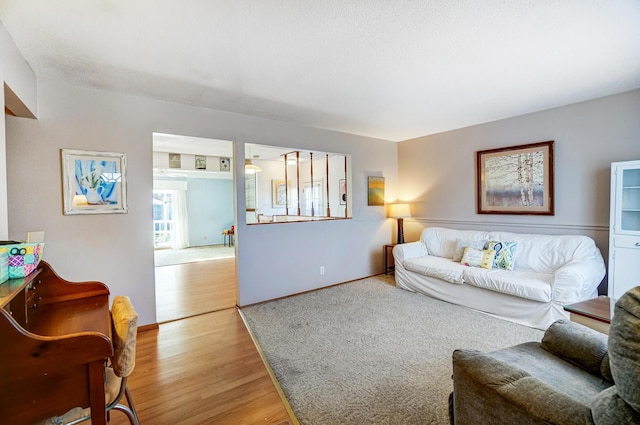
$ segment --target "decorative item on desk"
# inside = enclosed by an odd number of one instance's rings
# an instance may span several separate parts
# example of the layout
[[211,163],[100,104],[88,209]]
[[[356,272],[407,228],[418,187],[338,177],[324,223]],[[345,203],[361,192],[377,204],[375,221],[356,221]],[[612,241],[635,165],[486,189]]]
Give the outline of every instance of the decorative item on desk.
[[27,276],[35,271],[42,257],[44,248],[44,242],[40,242],[38,243],[23,243],[8,245],[4,245],[0,246],[0,253],[5,252],[8,256],[8,276],[10,279],[17,278],[22,278]]
[[411,217],[410,206],[408,203],[398,203],[390,205],[389,213],[389,217],[396,218],[398,223],[397,236],[397,244],[404,244],[403,221],[404,218]]
[[21,242],[17,241],[9,240],[11,241],[0,241],[0,283],[4,282],[9,279],[8,268],[8,251],[7,247],[10,245],[18,244]]
[[7,251],[2,251],[0,248],[0,284],[8,280],[9,279],[8,270],[8,255]]

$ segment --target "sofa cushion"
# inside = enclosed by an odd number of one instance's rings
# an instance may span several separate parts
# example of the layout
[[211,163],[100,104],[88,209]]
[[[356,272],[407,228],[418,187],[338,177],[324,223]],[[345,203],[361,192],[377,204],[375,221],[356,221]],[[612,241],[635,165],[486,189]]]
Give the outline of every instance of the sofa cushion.
[[454,253],[452,259],[455,262],[460,262],[464,254],[464,250],[468,247],[483,250],[487,240],[476,240],[464,239],[456,238],[456,245]]
[[613,317],[609,332],[608,346],[611,372],[617,388],[618,396],[640,413],[640,290],[640,286],[636,286],[625,293],[616,303]]
[[421,240],[425,246],[429,255],[452,259],[455,252],[457,239],[470,240],[486,241],[490,239],[487,232],[468,230],[460,230],[436,227],[424,229]]
[[536,301],[545,302],[550,302],[552,298],[552,290],[551,286],[554,278],[554,274],[539,273],[518,270],[510,271],[499,269],[488,270],[479,268],[472,268],[466,267],[463,272],[463,281],[471,285]]
[[504,232],[491,232],[488,240],[507,241],[517,242],[517,257],[515,265],[515,269],[527,270],[544,273],[552,273],[573,260],[590,261],[602,261],[601,255],[593,240],[589,237],[577,235],[554,235],[532,234],[523,234]]
[[514,270],[515,254],[517,246],[517,242],[509,241],[511,242],[493,241],[494,240],[487,242],[486,249],[493,250],[495,251],[495,256],[493,264],[493,268],[498,268],[506,270]]
[[435,277],[451,283],[460,284],[464,283],[462,276],[463,271],[465,267],[448,259],[429,255],[421,257],[413,258],[404,261],[403,265],[407,270],[427,276]]
[[461,230],[438,227],[433,227],[422,230],[421,240],[429,255],[447,258],[453,258],[456,251],[457,239],[479,241],[485,240],[517,242],[517,258],[515,264],[515,269],[526,270],[543,273],[553,273],[563,266],[572,261],[583,261],[600,263],[604,273],[604,261],[592,238],[578,235],[560,235],[526,234],[496,231],[491,232],[472,230]]

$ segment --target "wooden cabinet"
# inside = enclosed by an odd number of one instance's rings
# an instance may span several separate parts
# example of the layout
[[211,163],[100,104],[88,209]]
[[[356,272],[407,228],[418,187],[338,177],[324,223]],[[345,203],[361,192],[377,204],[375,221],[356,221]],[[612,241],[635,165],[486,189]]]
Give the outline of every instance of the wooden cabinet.
[[608,293],[615,301],[627,291],[633,287],[640,285],[640,275],[639,271],[640,257],[640,160],[634,161],[612,163],[611,170],[611,187],[609,249]]

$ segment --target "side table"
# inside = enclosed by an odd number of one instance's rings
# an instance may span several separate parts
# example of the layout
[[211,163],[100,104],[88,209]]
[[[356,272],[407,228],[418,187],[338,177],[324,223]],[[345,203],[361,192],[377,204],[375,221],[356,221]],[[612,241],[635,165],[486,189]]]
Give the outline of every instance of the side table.
[[224,246],[227,246],[231,247],[234,243],[234,229],[226,229],[228,230],[224,230],[220,233],[223,235],[224,241]]
[[564,310],[570,312],[570,320],[579,323],[603,333],[608,334],[611,318],[611,299],[605,295],[600,297],[564,306]]
[[[393,272],[395,268],[395,264],[394,266],[392,251],[390,256],[389,254],[390,252],[396,244],[387,244],[383,246],[384,253],[385,275],[389,274],[389,272]],[[389,262],[389,258],[391,258],[391,265]]]

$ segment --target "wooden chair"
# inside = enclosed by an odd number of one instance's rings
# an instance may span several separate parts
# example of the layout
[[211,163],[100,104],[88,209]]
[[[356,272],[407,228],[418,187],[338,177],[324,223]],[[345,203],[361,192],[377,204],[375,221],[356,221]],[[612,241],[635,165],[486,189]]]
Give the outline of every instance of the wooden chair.
[[[125,296],[116,296],[113,301],[111,312],[112,320],[112,337],[114,352],[110,365],[105,368],[105,394],[107,415],[112,409],[124,412],[132,425],[139,425],[139,421],[127,383],[128,376],[132,373],[135,366],[135,359],[138,316],[129,298]],[[77,407],[58,417],[51,417],[38,425],[74,425],[92,418],[90,410]],[[128,406],[120,403],[123,396],[127,399]]]

